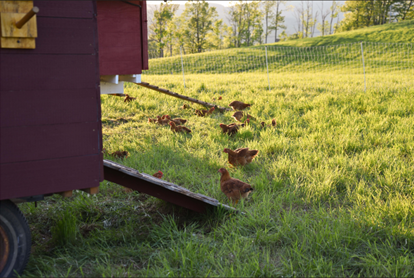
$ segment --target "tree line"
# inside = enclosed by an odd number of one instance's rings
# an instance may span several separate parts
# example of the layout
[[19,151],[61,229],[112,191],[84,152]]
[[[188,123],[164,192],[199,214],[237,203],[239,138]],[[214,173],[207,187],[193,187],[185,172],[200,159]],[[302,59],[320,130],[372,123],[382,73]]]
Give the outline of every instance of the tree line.
[[[277,0],[255,1],[250,2],[239,0],[229,7],[227,18],[229,25],[219,18],[215,7],[211,7],[205,0],[190,0],[185,4],[184,11],[180,16],[176,15],[179,5],[169,1],[162,3],[154,8],[152,18],[150,15],[149,34],[149,51],[157,53],[158,57],[178,55],[182,50],[183,54],[203,52],[207,49],[221,49],[248,46],[259,44],[268,43],[269,34],[274,30],[274,41],[314,37],[315,29],[319,30],[322,36],[344,31],[375,25],[384,24],[391,20],[405,20],[414,18],[413,12],[414,0],[379,0],[347,1],[341,6],[338,1],[332,1],[330,6],[322,1],[318,5],[313,1],[301,1],[297,7],[290,5],[288,1]],[[293,10],[296,21],[294,34],[286,34],[285,16],[281,14],[288,10]],[[339,21],[339,11],[346,13],[344,19]]]
[[414,19],[414,0],[368,0],[366,1],[346,1],[344,5],[341,7],[341,11],[345,13],[345,17],[341,22],[340,26],[338,26],[338,31],[347,31],[375,25],[380,25],[391,22]]

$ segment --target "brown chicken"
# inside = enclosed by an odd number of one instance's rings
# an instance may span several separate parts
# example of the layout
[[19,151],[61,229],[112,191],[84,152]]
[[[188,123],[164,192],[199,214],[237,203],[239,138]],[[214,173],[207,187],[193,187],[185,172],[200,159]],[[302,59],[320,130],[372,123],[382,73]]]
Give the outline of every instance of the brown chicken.
[[128,152],[126,151],[118,151],[120,150],[116,151],[110,154],[112,156],[116,158],[124,158],[128,157]]
[[208,110],[195,110],[195,114],[198,116],[202,117],[211,115],[215,109],[215,107],[212,107]]
[[155,123],[159,120],[157,118],[148,118],[148,123]]
[[163,175],[162,171],[160,171],[156,172],[156,173],[151,176],[153,176],[160,179],[164,176]]
[[127,94],[125,94],[124,102],[132,102],[130,101],[137,99],[135,97],[131,97]]
[[[222,123],[220,124],[220,128],[221,128],[223,133],[228,134],[231,136],[237,133],[240,126],[234,123],[227,125],[226,125]],[[245,125],[240,125],[243,126]]]
[[188,121],[186,120],[181,118],[177,118],[171,119],[172,118],[168,115],[165,115],[167,120],[168,118],[169,120],[174,122],[176,125],[180,125],[185,123]]
[[221,95],[218,99],[218,100],[222,100],[222,96]]
[[249,163],[251,163],[254,158],[258,155],[259,151],[257,150],[250,150],[247,148],[239,148],[233,151],[228,148],[226,148],[222,151],[228,154],[228,161],[232,166],[236,166],[240,165],[243,166]]
[[221,191],[236,205],[241,198],[246,198],[253,189],[250,185],[237,179],[233,178],[231,178],[229,173],[225,168],[221,168],[217,171],[221,173],[220,184]]
[[239,111],[238,111],[236,112],[235,112],[232,116],[235,120],[241,122],[241,120],[243,117],[243,112]]
[[174,132],[180,132],[191,133],[191,130],[186,127],[182,126],[176,126],[176,124],[172,121],[170,121],[169,124],[171,126],[171,130]]
[[157,116],[157,120],[156,122],[161,125],[166,125],[171,121],[165,117],[169,115],[165,115],[161,117],[159,116]]
[[235,120],[241,122],[242,119],[245,115],[247,120],[248,119],[255,120],[255,118],[249,114],[245,114],[241,111],[236,111],[238,112],[235,112],[232,116]]
[[177,124],[184,124],[188,121],[187,120],[180,118],[175,118],[171,120],[173,121]]
[[234,101],[232,102],[228,105],[234,109],[232,110],[243,110],[247,107],[249,107],[252,105],[244,103],[240,101]]
[[275,119],[272,119],[272,126],[275,127],[276,127],[277,124]]

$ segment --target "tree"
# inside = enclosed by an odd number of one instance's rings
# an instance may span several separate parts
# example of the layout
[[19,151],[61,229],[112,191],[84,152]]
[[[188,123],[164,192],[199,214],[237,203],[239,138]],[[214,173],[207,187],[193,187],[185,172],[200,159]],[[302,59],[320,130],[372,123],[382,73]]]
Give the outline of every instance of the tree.
[[175,50],[175,52],[173,48],[173,53],[178,54],[180,53],[180,47],[184,48],[183,49],[184,54],[185,54],[184,41],[185,41],[183,31],[185,23],[184,14],[182,14],[179,16],[174,18],[171,25],[172,25],[173,33],[173,44],[177,46]]
[[303,28],[303,24],[304,12],[304,1],[301,1],[301,6],[297,7],[296,8],[294,11],[294,16],[296,20],[297,26],[296,28],[295,26],[296,32],[297,33],[302,32]]
[[[173,54],[173,49],[176,44],[176,39],[177,25],[177,21],[176,17],[173,16],[172,18],[173,19],[168,22],[166,30],[165,42],[167,50],[168,51],[169,49],[170,55],[168,56],[172,56]],[[179,6],[179,5],[174,4],[176,5],[171,5],[171,12],[175,13]]]
[[285,18],[285,16],[282,16],[282,12],[290,9],[290,7],[284,10],[281,6],[282,4],[285,5],[286,3],[286,1],[277,0],[273,1],[275,2],[274,9],[275,7],[275,12],[273,15],[273,16],[270,29],[275,31],[275,43],[277,40],[278,29],[286,29],[286,27],[287,26],[283,25]]
[[324,3],[322,0],[320,10],[321,22],[322,23],[318,23],[318,25],[317,29],[321,32],[322,36],[323,36],[328,33],[330,28],[329,27],[329,23],[326,19],[330,12],[330,9],[324,10]]
[[343,32],[344,31],[375,25],[381,25],[387,23],[391,19],[395,18],[403,20],[409,16],[410,10],[413,10],[414,4],[414,0],[372,0],[368,1],[346,1],[341,9],[345,14],[345,18],[341,21],[340,28]]
[[214,19],[218,16],[217,12],[215,7],[209,7],[209,4],[205,0],[199,1],[201,0],[189,0],[185,5],[184,16],[186,23],[184,29],[185,44],[189,50],[193,53],[197,52],[199,53],[206,48],[207,44],[207,34],[211,32]]
[[272,18],[273,16],[273,8],[275,7],[276,1],[265,1],[263,5],[265,17],[265,29],[264,33],[265,37],[265,42],[267,45],[267,41],[268,35],[271,33],[271,29],[269,32],[269,18]]
[[262,42],[263,27],[262,24],[263,15],[260,9],[260,1],[255,1],[249,2],[241,0],[237,2],[229,8],[229,15],[228,19],[233,29],[232,44],[236,47],[240,47],[243,45],[248,46],[253,45],[256,41],[260,43]]
[[401,20],[405,20],[414,19],[414,0],[409,0],[407,1],[394,1],[394,3],[392,5],[392,11],[396,13],[396,18]]
[[240,1],[229,7],[229,15],[228,19],[233,29],[232,44],[236,47],[240,47],[242,43],[243,37],[244,32],[245,34],[246,26],[244,18],[245,16],[245,11],[247,8],[247,3],[245,3],[241,0],[238,0]]
[[155,8],[149,29],[150,33],[149,40],[154,42],[157,51],[159,51],[159,57],[164,57],[164,48],[168,39],[168,33],[167,29],[174,15],[175,10],[178,9],[178,5],[173,5],[168,3],[161,3],[159,8]]
[[306,1],[306,5],[305,6],[305,1],[301,1],[301,5],[300,7],[296,7],[295,14],[294,14],[297,21],[298,26],[297,30],[297,34],[301,34],[305,38],[310,37],[314,37],[313,36],[317,21],[318,12],[314,13],[313,5],[313,1]]
[[[341,12],[341,6],[338,2],[334,0],[332,3],[332,6],[330,8],[331,12],[330,23],[330,34],[333,34],[333,22],[334,18],[338,17],[339,13],[340,10]],[[356,1],[354,2],[358,2],[360,1]]]
[[245,44],[248,46],[253,45],[255,41],[256,42],[262,43],[263,25],[262,26],[263,15],[260,9],[260,0],[256,1],[253,1],[247,4],[246,14],[245,19],[247,23],[247,27],[245,35]]
[[215,21],[212,28],[212,32],[208,33],[207,35],[207,39],[209,44],[209,48],[217,49],[221,49],[228,48],[229,46],[229,36],[231,36],[232,31],[231,27],[229,31],[229,25],[228,27],[225,23],[224,24],[222,19]]
[[309,34],[308,32],[307,35],[308,38],[310,32],[310,37],[313,37],[317,21],[318,13],[318,11],[317,10],[314,14],[313,2],[314,3],[313,1],[308,1],[307,4],[307,11],[306,9],[307,20],[306,25],[308,26],[309,30]]
[[282,31],[280,35],[280,41],[286,41],[288,39],[289,35],[284,31]]

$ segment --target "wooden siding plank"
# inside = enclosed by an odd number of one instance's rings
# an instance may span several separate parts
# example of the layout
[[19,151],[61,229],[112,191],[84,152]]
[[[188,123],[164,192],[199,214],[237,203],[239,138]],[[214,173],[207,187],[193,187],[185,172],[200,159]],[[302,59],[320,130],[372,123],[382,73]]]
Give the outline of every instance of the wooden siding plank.
[[46,160],[16,163],[0,164],[0,182],[1,186],[0,195],[0,200],[61,192],[79,189],[89,188],[99,186],[99,172],[102,172],[102,166],[100,166],[99,155],[92,155],[90,156],[85,156],[66,158]]
[[137,66],[129,63],[123,63],[123,61],[116,60],[114,61],[101,61],[100,64],[100,68],[108,70],[104,73],[111,73],[130,74],[141,74],[142,70],[137,69]]
[[[136,37],[134,32],[118,32],[106,33],[106,32],[102,34],[99,34],[99,44],[106,45],[112,45],[110,46],[114,48],[121,47],[130,47],[128,48],[138,47],[138,46],[140,42],[139,38],[137,36]],[[103,49],[99,51],[104,51],[108,52],[110,50],[109,49]],[[136,49],[132,50],[135,51]]]
[[96,65],[96,55],[56,55],[4,54],[0,54],[0,80],[2,80],[0,87],[0,91],[39,90],[78,89],[91,88],[97,88],[99,83],[98,72]]
[[40,0],[35,0],[33,5],[39,7],[40,10],[38,16],[41,17],[58,17],[81,18],[94,18],[94,8],[93,1],[66,1],[58,0],[60,1],[52,0],[48,1]]
[[77,90],[45,90],[23,91],[12,91],[6,92],[0,91],[1,98],[0,105],[0,126],[3,127],[40,125],[59,124],[86,122],[92,122],[97,121],[100,116],[97,106],[100,102],[96,95],[97,89],[81,89]]
[[[141,43],[142,39],[141,32],[141,9],[119,1],[97,1],[99,49],[99,53],[100,75],[110,75],[141,74],[142,70],[142,47]],[[130,1],[133,3],[142,5],[142,1]]]
[[82,123],[59,125],[36,126],[20,127],[9,127],[1,129],[0,140],[0,150],[1,154],[0,163],[8,163],[24,161],[31,161],[45,159],[72,157],[84,155],[99,154],[100,152],[99,138],[101,132],[99,123],[96,122],[92,123]]
[[[142,70],[138,67],[136,65],[137,62],[141,62],[139,56],[135,54],[137,53],[135,51],[138,46],[130,45],[132,44],[127,45],[115,47],[109,49],[107,48],[99,52],[102,57],[106,57],[108,58],[103,58],[103,63],[112,62],[118,62],[122,65],[120,66],[126,66],[124,67],[128,68],[133,65],[136,70],[140,71]],[[134,73],[123,73],[118,75],[135,74],[136,74],[136,72]],[[133,53],[136,55],[130,55],[126,53]],[[130,35],[134,35],[132,32]]]
[[96,33],[96,23],[95,19],[79,19],[57,18],[49,18],[46,17],[42,18],[38,18],[37,23],[39,35],[36,39],[36,48],[31,50],[9,49],[2,49],[1,52],[5,54],[84,54],[91,54],[97,52],[94,45],[94,33]]
[[143,0],[141,6],[142,4],[141,15],[141,36],[142,40],[141,44],[142,68],[143,70],[147,70],[149,69],[148,60],[148,40],[147,27],[148,29],[147,20],[147,9],[146,0]]

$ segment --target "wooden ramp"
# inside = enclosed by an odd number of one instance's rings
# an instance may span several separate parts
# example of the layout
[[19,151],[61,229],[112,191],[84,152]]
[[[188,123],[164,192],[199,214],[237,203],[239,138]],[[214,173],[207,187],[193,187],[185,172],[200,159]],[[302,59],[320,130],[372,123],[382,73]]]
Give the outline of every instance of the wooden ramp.
[[223,208],[236,211],[235,209],[229,206],[221,204],[217,200],[201,194],[194,193],[184,188],[177,185],[144,173],[140,173],[136,170],[122,165],[109,160],[104,160],[104,179],[132,189],[158,198],[188,209],[201,213],[206,212],[208,208],[212,208],[223,207]]
[[173,92],[166,89],[160,88],[158,87],[145,82],[140,82],[142,83],[134,83],[136,84],[156,91],[162,93],[178,98],[195,103],[202,105],[206,107],[214,107],[222,112],[226,111],[230,111],[233,109],[228,108],[220,107],[214,104],[209,103],[202,101]]

